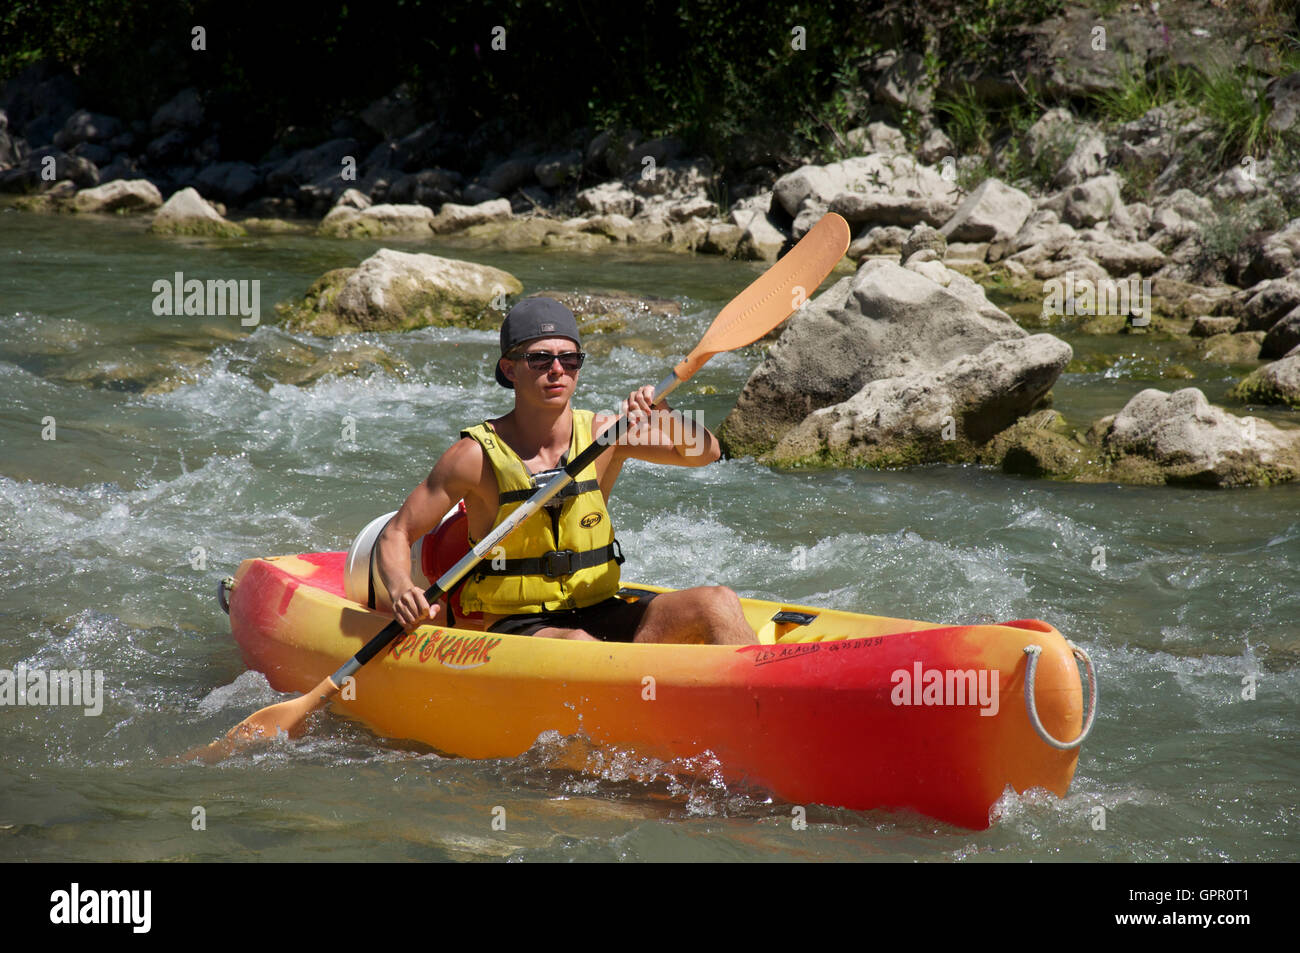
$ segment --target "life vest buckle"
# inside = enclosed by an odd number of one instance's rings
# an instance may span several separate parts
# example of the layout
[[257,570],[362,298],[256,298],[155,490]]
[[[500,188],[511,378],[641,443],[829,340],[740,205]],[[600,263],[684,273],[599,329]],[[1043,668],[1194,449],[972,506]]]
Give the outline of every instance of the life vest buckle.
[[572,563],[573,557],[577,555],[575,551],[566,549],[561,551],[553,550],[544,554],[541,558],[542,575],[548,579],[555,579],[569,575],[573,572]]

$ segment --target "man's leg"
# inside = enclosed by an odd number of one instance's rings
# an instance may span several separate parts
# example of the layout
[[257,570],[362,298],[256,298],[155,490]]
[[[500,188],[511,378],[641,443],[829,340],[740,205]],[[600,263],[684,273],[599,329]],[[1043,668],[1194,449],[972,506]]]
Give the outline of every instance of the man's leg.
[[600,641],[582,629],[570,629],[554,627],[544,627],[529,633],[535,638],[549,638],[592,641]]
[[757,643],[756,634],[745,619],[739,599],[731,589],[721,586],[711,586],[661,593],[649,603],[632,641],[643,643],[676,643],[740,645]]

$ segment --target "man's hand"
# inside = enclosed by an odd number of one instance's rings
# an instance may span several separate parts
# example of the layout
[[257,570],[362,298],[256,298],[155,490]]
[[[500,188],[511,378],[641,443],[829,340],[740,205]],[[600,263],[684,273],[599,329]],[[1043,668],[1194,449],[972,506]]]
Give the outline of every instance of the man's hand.
[[655,388],[651,385],[646,385],[630,393],[628,398],[620,403],[619,413],[628,416],[627,432],[643,436],[653,421],[652,412],[669,410],[666,400],[662,400],[657,404],[652,404]]
[[442,610],[441,604],[436,604],[431,607],[425,598],[423,590],[412,585],[393,600],[393,612],[395,618],[407,632],[420,624],[436,622]]

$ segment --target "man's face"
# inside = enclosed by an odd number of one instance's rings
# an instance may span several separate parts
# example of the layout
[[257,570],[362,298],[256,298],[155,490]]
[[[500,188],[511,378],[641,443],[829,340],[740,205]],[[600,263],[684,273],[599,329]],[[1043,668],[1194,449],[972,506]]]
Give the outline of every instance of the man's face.
[[[579,370],[575,367],[565,368],[565,361],[571,365],[576,362],[570,356],[579,353],[579,347],[569,338],[558,337],[531,340],[520,345],[500,361],[503,372],[514,385],[516,393],[526,400],[539,400],[545,404],[562,406],[569,401],[575,389]],[[553,356],[547,362],[545,354],[566,356],[562,358]]]

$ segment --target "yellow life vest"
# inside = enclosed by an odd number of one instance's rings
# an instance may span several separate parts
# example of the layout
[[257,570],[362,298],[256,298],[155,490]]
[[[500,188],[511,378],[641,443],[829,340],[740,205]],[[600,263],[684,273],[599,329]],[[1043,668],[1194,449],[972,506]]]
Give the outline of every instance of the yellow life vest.
[[[527,519],[502,542],[506,558],[488,556],[467,578],[459,596],[464,611],[506,615],[588,607],[614,596],[619,587],[621,557],[593,463],[583,470],[563,495]],[[479,443],[492,467],[498,487],[499,507],[493,529],[536,492],[538,485],[521,459],[485,422],[460,432]],[[565,461],[573,459],[592,443],[593,411],[572,410],[573,433]]]

